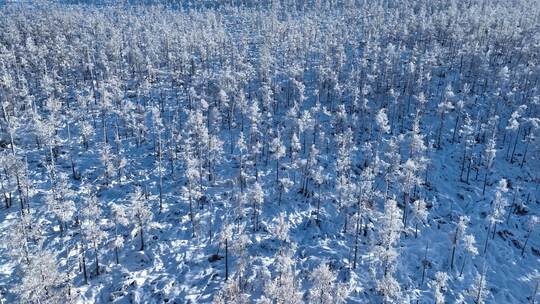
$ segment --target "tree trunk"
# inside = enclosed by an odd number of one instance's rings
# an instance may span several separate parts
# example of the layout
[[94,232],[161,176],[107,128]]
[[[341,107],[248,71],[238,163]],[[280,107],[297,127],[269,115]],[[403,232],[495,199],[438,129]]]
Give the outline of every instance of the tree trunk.
[[490,230],[491,232],[491,224],[488,228],[486,238],[484,249],[484,254],[486,253],[488,245]]
[[515,140],[513,146],[512,152],[511,154],[510,161],[512,164],[514,160],[514,156],[517,144],[519,137],[519,129],[517,133],[516,132]]
[[462,277],[463,273],[467,258],[467,255],[465,255],[463,261],[460,272],[459,277]]
[[478,303],[480,303],[484,281],[484,275],[486,274],[482,274],[481,277],[479,287],[478,285],[478,290],[476,300],[475,302]]
[[192,238],[196,237],[195,236],[194,220],[193,207],[191,195],[191,183],[189,183],[189,213],[192,229]]
[[228,264],[228,241],[229,240],[225,239],[225,281],[229,280],[228,279],[228,271],[229,273]]
[[280,181],[279,180],[279,159],[276,159],[276,182]]
[[530,141],[530,137],[528,137],[525,145],[525,148],[522,159],[520,166],[521,167],[523,167],[526,157],[528,150],[529,143]]
[[87,270],[86,267],[85,254],[83,246],[82,248],[81,246],[82,263],[82,272],[83,270],[84,283],[85,285],[88,284]]
[[457,247],[457,232],[456,230],[456,234],[453,241],[453,245],[451,257],[450,267],[453,271],[454,267],[455,254]]
[[532,233],[532,231],[529,231],[529,232],[524,243],[524,245],[521,252],[521,255],[524,256],[525,250],[529,240]]
[[456,117],[455,125],[452,138],[452,143],[456,142],[455,141],[455,137],[457,132],[459,120],[459,117],[460,119],[459,113]]
[[143,226],[141,222],[139,222],[140,234],[140,251],[144,251],[144,231]]
[[483,190],[482,195],[485,195],[485,193],[487,182],[489,170],[487,167],[486,170],[484,179]]
[[466,151],[466,147],[465,147],[463,152],[462,163],[461,161],[460,172],[460,181],[463,181],[463,178],[462,178],[465,166],[465,161],[467,158]]
[[[163,179],[161,171],[161,167],[160,165],[159,182],[159,204],[160,214],[163,208]],[[161,159],[160,162],[161,164]]]
[[425,254],[424,258],[422,262],[423,266],[421,282],[420,286],[421,285],[423,285],[425,277],[426,272],[427,260],[427,256],[429,245],[429,243],[427,243],[426,246]]
[[408,193],[404,193],[404,203],[403,218],[403,222],[405,228],[407,225],[407,217],[408,205],[409,195]]
[[99,267],[99,257],[98,248],[97,244],[94,243],[95,258],[96,268],[96,275],[99,275],[100,274]]
[[442,132],[444,124],[444,113],[441,113],[440,121],[440,125],[438,130],[437,141],[437,148],[439,149],[441,148],[441,144]]
[[361,223],[360,222],[360,217],[358,212],[356,222],[355,237],[354,254],[353,261],[353,265],[352,269],[356,269],[357,259],[358,250],[359,234],[360,227]]
[[321,185],[318,185],[318,192],[319,196],[318,194],[317,205],[317,212],[316,221],[318,225],[319,222],[320,208],[321,192],[320,187],[321,189]]

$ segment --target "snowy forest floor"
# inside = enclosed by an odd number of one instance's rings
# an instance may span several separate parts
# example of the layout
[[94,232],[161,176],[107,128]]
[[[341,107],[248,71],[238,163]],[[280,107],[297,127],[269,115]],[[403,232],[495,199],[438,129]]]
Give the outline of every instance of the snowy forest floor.
[[[215,303],[226,289],[229,303],[241,302],[234,292],[246,295],[249,304],[268,296],[268,282],[284,273],[293,276],[305,303],[313,302],[310,293],[319,284],[312,274],[319,265],[328,265],[340,287],[347,290],[346,303],[392,303],[378,283],[382,275],[378,246],[385,241],[385,213],[390,199],[410,218],[408,224],[387,234],[398,233],[393,243],[397,256],[391,270],[400,286],[394,303],[433,303],[441,291],[449,304],[466,297],[466,303],[475,303],[477,290],[487,289],[486,303],[534,303],[540,275],[540,238],[538,226],[530,226],[531,218],[540,215],[540,159],[538,142],[532,137],[539,129],[524,118],[538,118],[539,103],[519,98],[528,107],[516,135],[505,124],[519,106],[518,97],[498,109],[496,96],[480,91],[473,74],[448,63],[446,67],[424,65],[434,73],[422,87],[408,89],[416,75],[396,75],[394,79],[384,74],[379,78],[358,73],[362,81],[371,82],[364,109],[351,97],[359,78],[353,78],[362,56],[370,57],[364,42],[352,46],[343,41],[345,62],[332,81],[324,79],[318,56],[306,51],[282,56],[277,50],[295,49],[284,42],[267,50],[282,69],[271,76],[272,102],[265,104],[260,60],[263,52],[255,42],[270,35],[272,22],[281,22],[295,34],[284,34],[291,46],[302,33],[302,24],[313,23],[317,14],[287,19],[258,19],[260,12],[238,9],[221,14],[216,11],[166,13],[182,15],[202,35],[180,34],[206,42],[210,60],[202,60],[201,50],[188,53],[178,86],[163,55],[149,56],[147,75],[125,80],[107,105],[108,73],[131,77],[101,63],[92,63],[87,76],[68,93],[51,93],[47,98],[38,86],[34,89],[39,110],[19,106],[7,85],[2,88],[2,199],[12,196],[12,206],[0,208],[0,304],[21,302],[21,288],[45,284],[39,276],[32,286],[28,281],[29,266],[20,250],[53,251],[56,264],[66,279],[50,285],[57,291],[69,285],[69,301],[84,303]],[[343,207],[338,186],[341,137],[347,128],[352,128],[349,181],[360,188],[364,172],[375,171],[370,199],[363,202],[362,217],[356,217],[356,201],[367,194],[355,189],[352,201]],[[114,221],[114,206],[122,206],[128,214],[135,209],[132,195],[140,187],[152,219],[144,225],[144,250],[140,250],[140,231],[134,215],[122,226]],[[419,181],[407,190],[402,190],[414,134],[422,140],[422,157],[428,160],[426,169],[415,171]],[[495,153],[484,194],[485,164],[471,160],[485,151],[490,118],[496,114],[502,118],[496,125]],[[462,180],[465,131],[462,113],[472,113],[474,128],[468,182]],[[453,241],[461,216],[469,216],[466,228],[458,234],[474,235],[478,254],[470,256],[459,241],[452,264]],[[62,224],[49,196],[67,190],[75,208]],[[101,213],[91,226],[80,224],[90,217],[82,212],[90,192],[96,196]],[[212,140],[198,138],[200,129],[221,141],[220,157],[210,161],[204,145]],[[331,16],[314,26],[326,37],[340,37]],[[423,222],[413,221],[413,201],[426,200],[428,216]],[[382,159],[391,163],[388,150],[395,139],[399,161],[394,170],[377,163]],[[25,174],[33,193],[26,202],[16,186]],[[96,252],[86,230],[90,226],[104,233]],[[405,92],[399,107],[380,79],[385,79],[396,91]],[[14,174],[8,165],[11,155],[22,162],[25,169]],[[507,201],[493,228],[489,221],[502,198]],[[229,58],[241,72],[257,65],[257,72],[230,75]],[[410,58],[407,49],[393,58],[398,66],[405,66]],[[14,75],[18,60],[6,60],[2,72]],[[280,193],[276,176],[291,180],[290,190]],[[311,145],[319,150],[316,161],[322,172],[310,167]],[[114,236],[118,232],[126,242],[118,247],[119,263],[115,260]],[[443,288],[435,287],[438,272],[447,272],[448,280]],[[13,231],[24,216],[32,217],[19,236]],[[54,126],[47,136],[40,133],[40,118]],[[155,17],[156,12],[126,12],[132,18]],[[291,134],[300,138],[300,148],[294,161]],[[217,92],[230,80],[238,83],[227,90],[225,101]],[[4,42],[0,54],[17,54],[16,47]],[[441,116],[439,111],[442,98],[455,105]],[[62,78],[57,70],[53,86],[72,81],[69,74]],[[224,237],[231,243],[226,254],[223,241],[227,224],[233,228],[232,235]],[[311,127],[300,127],[303,113],[311,112]],[[359,241],[357,267],[352,269],[356,235]],[[507,156],[514,139],[519,144],[511,162]],[[305,65],[289,73],[289,59]],[[291,263],[280,268],[285,252],[291,252]],[[83,139],[84,123],[92,127],[91,137]],[[489,91],[502,83],[494,80],[482,86]],[[129,121],[132,113],[141,113],[139,124]],[[463,83],[472,83],[473,92],[466,96]],[[112,11],[105,13],[111,25],[117,22]],[[284,238],[279,238],[279,227],[290,227]],[[256,185],[262,186],[262,202],[258,202]],[[460,98],[468,100],[464,108],[456,110]],[[192,202],[191,192],[200,188],[200,196]],[[85,285],[81,259],[89,274]],[[420,90],[428,97],[424,105],[419,99]],[[221,44],[229,53],[216,56]],[[538,80],[538,70],[524,78]],[[255,137],[263,150],[255,154]],[[284,147],[284,155],[278,155],[277,142]],[[46,289],[40,299],[47,299],[52,291]],[[442,134],[439,148],[436,144],[439,128]],[[225,254],[230,268],[226,280]],[[500,66],[485,74],[497,75]],[[251,113],[253,103],[262,113]],[[52,99],[62,100],[57,110]],[[471,72],[477,58],[471,55]],[[118,173],[121,158],[127,162]],[[14,16],[4,7],[3,16]],[[419,130],[414,129],[415,118],[419,120]],[[8,144],[11,129],[15,139]],[[443,42],[436,46],[453,49]],[[391,120],[381,124],[379,116]],[[376,57],[373,61],[394,62]],[[521,163],[527,145],[526,162]],[[459,98],[447,91],[453,88]],[[331,55],[331,48],[320,52]],[[477,278],[485,280],[479,288]],[[206,22],[219,24],[214,29]]]

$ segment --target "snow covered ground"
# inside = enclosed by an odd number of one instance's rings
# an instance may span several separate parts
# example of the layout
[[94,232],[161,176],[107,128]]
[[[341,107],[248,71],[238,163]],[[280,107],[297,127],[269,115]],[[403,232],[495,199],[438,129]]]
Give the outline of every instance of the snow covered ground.
[[135,5],[76,5],[45,3],[0,5],[0,99],[2,103],[0,151],[0,303],[532,303],[540,301],[539,155],[539,100],[540,2],[533,0],[458,3],[454,1],[327,1],[240,1],[184,2],[179,6]]

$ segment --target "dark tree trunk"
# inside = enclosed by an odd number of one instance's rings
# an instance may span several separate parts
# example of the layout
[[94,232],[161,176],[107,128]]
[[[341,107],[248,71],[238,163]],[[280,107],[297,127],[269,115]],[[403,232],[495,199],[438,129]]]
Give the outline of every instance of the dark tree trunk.
[[227,273],[229,272],[228,265],[228,241],[229,240],[225,239],[225,281],[229,280],[228,279],[229,274]]

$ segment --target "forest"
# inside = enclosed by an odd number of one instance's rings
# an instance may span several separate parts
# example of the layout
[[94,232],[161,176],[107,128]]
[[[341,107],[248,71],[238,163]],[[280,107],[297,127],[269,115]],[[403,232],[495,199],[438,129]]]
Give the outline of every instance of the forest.
[[210,303],[219,304],[470,303],[540,303],[540,0],[298,0],[54,1],[0,1],[0,303]]

